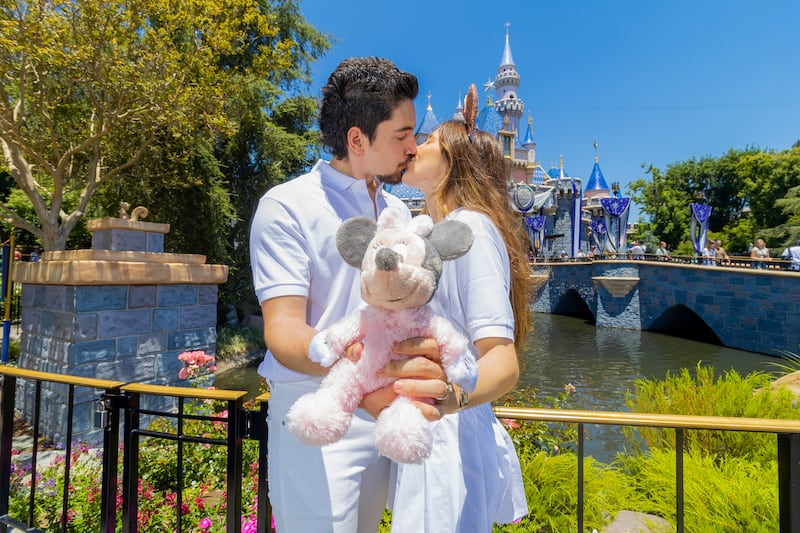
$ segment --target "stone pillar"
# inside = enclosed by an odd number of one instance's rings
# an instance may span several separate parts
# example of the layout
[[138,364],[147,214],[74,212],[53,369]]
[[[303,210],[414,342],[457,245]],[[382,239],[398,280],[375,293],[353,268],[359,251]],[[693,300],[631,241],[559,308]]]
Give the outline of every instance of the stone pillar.
[[[163,253],[163,239],[170,226],[118,218],[91,220],[86,226],[93,234],[91,250],[46,252],[38,263],[19,263],[14,272],[14,280],[22,283],[22,327],[19,366],[28,369],[102,379],[163,385],[176,385],[182,363],[176,358],[182,351],[197,350],[214,353],[216,345],[216,316],[218,285],[227,280],[227,265],[205,265],[205,256]],[[43,383],[41,413],[44,434],[57,441],[66,434],[67,386]],[[92,391],[76,389],[76,414],[72,431],[75,439],[90,440],[100,435]],[[33,412],[34,387],[19,380],[18,407],[30,421]]]

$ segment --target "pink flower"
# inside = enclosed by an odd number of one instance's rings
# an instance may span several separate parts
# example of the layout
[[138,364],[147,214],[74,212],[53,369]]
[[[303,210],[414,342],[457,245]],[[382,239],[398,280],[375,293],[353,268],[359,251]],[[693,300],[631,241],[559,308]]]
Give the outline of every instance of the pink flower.
[[213,524],[210,518],[206,517],[199,521],[198,526],[201,530],[208,531],[206,530],[210,529]]
[[515,429],[519,427],[519,423],[512,419],[511,419],[503,418],[505,419],[501,419],[502,423],[507,427],[511,429]]
[[565,392],[568,394],[576,393],[577,389],[572,383],[568,383],[564,385]]

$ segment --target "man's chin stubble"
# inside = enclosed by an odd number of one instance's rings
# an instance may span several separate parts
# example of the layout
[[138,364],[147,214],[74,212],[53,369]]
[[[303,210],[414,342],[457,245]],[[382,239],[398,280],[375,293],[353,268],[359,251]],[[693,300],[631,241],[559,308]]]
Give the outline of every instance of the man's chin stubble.
[[401,183],[404,170],[403,172],[402,170],[394,173],[395,174],[384,176],[376,176],[380,181],[385,184],[394,185]]

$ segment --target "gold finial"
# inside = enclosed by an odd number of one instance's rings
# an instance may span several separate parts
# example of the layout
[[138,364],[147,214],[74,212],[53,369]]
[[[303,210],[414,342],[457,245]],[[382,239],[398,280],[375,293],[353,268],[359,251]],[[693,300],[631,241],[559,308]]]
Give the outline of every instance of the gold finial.
[[428,91],[427,96],[428,101],[427,106],[427,111],[432,111],[431,100],[431,96],[432,96],[430,91]]
[[560,154],[559,165],[559,167],[562,171],[563,169],[563,154]]
[[593,145],[595,150],[595,163],[598,163],[599,160],[598,145],[599,147],[598,143],[597,138],[596,138]]
[[528,120],[528,124],[531,128],[532,126],[532,117],[529,113]]

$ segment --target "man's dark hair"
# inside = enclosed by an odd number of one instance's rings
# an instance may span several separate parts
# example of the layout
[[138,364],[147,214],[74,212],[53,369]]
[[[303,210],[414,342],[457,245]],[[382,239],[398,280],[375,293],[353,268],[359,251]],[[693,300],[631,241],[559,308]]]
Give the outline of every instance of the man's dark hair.
[[324,149],[341,160],[347,157],[347,131],[354,126],[360,128],[368,137],[370,142],[374,141],[378,124],[390,118],[392,111],[404,100],[412,100],[418,95],[418,82],[415,75],[401,70],[392,62],[384,58],[372,57],[344,59],[329,77],[327,83],[322,89],[322,99],[318,123],[322,133]]

